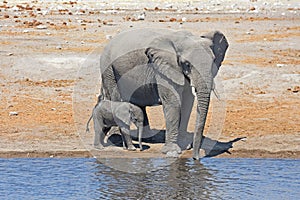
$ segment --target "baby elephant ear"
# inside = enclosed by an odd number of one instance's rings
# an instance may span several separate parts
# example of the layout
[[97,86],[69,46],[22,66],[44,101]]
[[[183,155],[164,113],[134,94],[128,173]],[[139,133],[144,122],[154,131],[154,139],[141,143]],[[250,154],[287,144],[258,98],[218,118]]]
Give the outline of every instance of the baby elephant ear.
[[130,109],[128,105],[124,106],[124,104],[123,104],[119,106],[118,106],[116,110],[117,111],[114,116],[116,121],[118,121],[118,126],[119,125],[120,125],[119,123],[124,124],[130,126],[131,121],[130,120]]
[[[147,56],[149,60],[148,64],[152,66],[156,72],[157,72],[165,78],[170,80],[175,83],[179,85],[184,85],[185,79],[181,68],[178,63],[178,59],[177,54],[175,50],[171,45],[166,48],[165,46],[167,45],[162,45],[162,48],[156,47],[150,47],[146,49],[145,53]],[[165,41],[160,41],[163,42]]]

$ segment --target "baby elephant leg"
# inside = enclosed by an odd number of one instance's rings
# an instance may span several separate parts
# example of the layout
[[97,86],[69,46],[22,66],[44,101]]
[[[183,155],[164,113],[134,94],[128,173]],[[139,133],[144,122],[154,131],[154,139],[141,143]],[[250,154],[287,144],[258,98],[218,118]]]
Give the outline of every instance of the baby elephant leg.
[[120,134],[122,139],[123,149],[126,150],[127,148],[125,142],[126,139],[125,139],[124,135],[119,127]]
[[100,149],[104,148],[104,143],[105,127],[104,129],[103,124],[96,119],[94,121],[94,128],[95,132],[94,141],[94,147],[98,149]]
[[100,149],[104,148],[104,138],[106,134],[109,130],[110,128],[105,127],[104,125],[102,116],[100,112],[99,111],[99,107],[95,107],[93,111],[93,115],[94,129],[95,133],[94,140],[94,147]]
[[129,128],[131,127],[127,126],[129,127],[123,127],[119,128],[121,129],[121,134],[123,135],[122,138],[124,138],[127,145],[127,149],[130,151],[135,151],[136,149],[132,142],[132,139],[131,138]]

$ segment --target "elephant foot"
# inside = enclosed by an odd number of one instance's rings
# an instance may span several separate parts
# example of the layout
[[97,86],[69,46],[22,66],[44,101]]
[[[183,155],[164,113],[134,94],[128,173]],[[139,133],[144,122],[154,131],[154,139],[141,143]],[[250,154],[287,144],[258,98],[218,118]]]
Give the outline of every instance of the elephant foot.
[[168,143],[170,144],[165,144],[162,149],[162,153],[167,154],[167,157],[179,157],[179,154],[181,154],[181,150],[179,146],[177,144],[173,143]]
[[136,148],[132,145],[133,146],[130,146],[126,149],[129,151],[136,151]]
[[188,143],[188,147],[187,145],[186,150],[191,150],[193,147],[191,142],[189,145]]
[[200,160],[199,156],[193,156],[193,160],[199,161]]
[[103,150],[104,148],[105,147],[101,144],[97,144],[93,146],[95,147],[94,148],[98,149],[99,150]]
[[171,151],[173,152],[167,152],[166,157],[169,158],[178,158],[179,156],[179,154],[175,151]]
[[199,161],[200,160],[200,156],[198,152],[198,154],[193,153],[193,159]]
[[140,146],[139,149],[141,151],[143,151],[144,150],[142,146]]

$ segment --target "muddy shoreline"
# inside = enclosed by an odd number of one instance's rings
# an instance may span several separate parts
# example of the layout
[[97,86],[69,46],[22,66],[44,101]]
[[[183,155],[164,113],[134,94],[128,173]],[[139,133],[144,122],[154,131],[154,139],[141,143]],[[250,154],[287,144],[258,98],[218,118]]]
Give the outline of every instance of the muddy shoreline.
[[[0,158],[93,158],[94,156],[90,151],[86,151],[82,150],[76,151],[68,150],[70,151],[59,151],[53,150],[55,151],[21,151],[23,152],[17,151],[6,151],[0,152]],[[223,154],[215,157],[218,158],[257,158],[278,159],[300,159],[300,151],[286,151],[272,152],[261,150],[246,150],[240,149],[242,150],[232,150],[230,154]],[[159,153],[155,154],[142,155],[142,154],[134,156],[134,157],[130,154],[115,155],[117,154],[106,155],[105,158],[158,158],[165,156]],[[192,151],[186,151],[178,158],[192,158]]]
[[[207,126],[204,135],[217,141],[228,142],[240,137],[247,137],[247,141],[234,143],[229,151],[233,154],[224,153],[216,157],[271,158],[300,158],[300,115],[298,107],[300,99],[300,51],[299,47],[300,35],[300,4],[295,0],[287,1],[217,1],[213,4],[208,1],[190,3],[183,1],[167,2],[158,0],[152,2],[140,1],[140,3],[113,1],[113,4],[76,1],[48,1],[43,3],[36,1],[29,3],[22,1],[0,2],[0,86],[0,158],[35,157],[92,157],[88,149],[92,149],[93,134],[85,134],[85,126],[95,102],[99,89],[99,57],[105,45],[117,33],[135,28],[149,27],[191,31],[195,36],[214,30],[221,30],[228,39],[230,45],[223,64],[217,76],[218,90],[222,101],[211,100],[214,107],[210,108]],[[118,151],[117,155],[125,157],[161,157],[160,150],[162,143],[146,143],[150,148],[143,152],[129,153],[125,151]],[[165,130],[164,119],[161,106],[148,108],[151,128],[155,130]],[[195,108],[191,115],[188,131],[193,133],[195,121]],[[191,157],[190,151],[185,151],[182,157]],[[213,120],[215,115],[221,119]],[[141,14],[146,14],[142,20]]]

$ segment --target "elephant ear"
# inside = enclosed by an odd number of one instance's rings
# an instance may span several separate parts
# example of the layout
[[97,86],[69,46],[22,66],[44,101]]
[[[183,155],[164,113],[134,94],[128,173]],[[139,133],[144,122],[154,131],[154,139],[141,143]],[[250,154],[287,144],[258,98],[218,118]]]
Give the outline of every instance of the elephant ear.
[[130,125],[131,121],[130,120],[130,116],[131,114],[129,109],[130,109],[128,105],[124,106],[124,104],[123,104],[116,106],[116,112],[114,113],[115,115],[115,120],[117,120],[123,124],[131,126]]
[[176,52],[176,49],[172,41],[168,39],[157,39],[152,42],[152,47],[147,48],[145,52],[149,60],[149,63],[154,69],[156,71],[161,75],[166,78],[179,85],[184,85],[185,80],[184,75],[181,68],[178,63],[178,56]]
[[221,32],[217,31],[212,31],[214,32],[211,32],[202,36],[203,38],[207,38],[211,40],[212,42],[211,48],[213,52],[215,57],[214,62],[218,68],[221,66],[222,62],[224,59],[226,51],[229,45],[225,36]]

